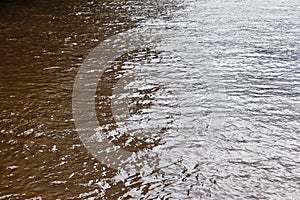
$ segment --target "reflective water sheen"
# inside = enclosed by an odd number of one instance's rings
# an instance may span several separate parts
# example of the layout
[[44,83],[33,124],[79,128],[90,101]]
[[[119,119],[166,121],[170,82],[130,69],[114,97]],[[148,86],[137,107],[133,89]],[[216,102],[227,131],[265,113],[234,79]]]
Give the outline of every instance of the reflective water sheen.
[[[8,1],[0,1],[0,27],[1,31],[0,66],[0,104],[1,110],[0,133],[0,199],[207,199],[298,199],[300,195],[300,23],[300,2],[294,1],[206,0],[158,1],[115,1],[111,0],[79,1]],[[156,166],[148,165],[138,174],[128,174],[109,168],[91,156],[84,147],[75,130],[72,113],[72,89],[76,74],[86,55],[102,41],[114,35],[134,28],[141,29],[152,28],[152,35],[158,38],[151,48],[130,52],[113,63],[111,68],[106,70],[98,85],[96,107],[100,133],[106,134],[114,143],[129,151],[137,152],[143,149],[149,149],[149,154],[157,158]],[[129,98],[130,118],[124,119],[121,111],[111,109],[111,104]],[[124,83],[129,92],[119,96],[113,93],[121,76],[132,77],[130,82]],[[150,136],[148,139],[132,140],[131,136]],[[114,120],[117,114],[120,120]]]

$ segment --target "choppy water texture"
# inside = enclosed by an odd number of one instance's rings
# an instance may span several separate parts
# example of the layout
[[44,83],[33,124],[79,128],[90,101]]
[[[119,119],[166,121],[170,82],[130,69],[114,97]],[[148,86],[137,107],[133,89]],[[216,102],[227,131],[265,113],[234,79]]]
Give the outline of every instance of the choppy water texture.
[[[300,193],[300,41],[300,3],[296,1],[224,0],[200,1],[196,0],[168,1],[62,1],[7,1],[0,1],[0,41],[0,95],[1,118],[0,125],[0,199],[119,199],[208,199],[299,199]],[[141,173],[129,175],[103,165],[86,150],[75,129],[72,113],[72,89],[76,74],[87,54],[101,42],[113,35],[133,29],[142,30],[150,28],[156,39],[151,48],[130,52],[112,63],[112,67],[107,69],[99,82],[95,100],[99,126],[98,135],[104,134],[118,145],[129,151],[138,152],[142,149],[148,149],[148,154],[154,158],[152,164],[146,163]],[[129,99],[129,117],[116,106],[124,99]],[[122,95],[114,92],[120,85],[119,79],[124,76],[129,77],[121,85],[129,90]]]

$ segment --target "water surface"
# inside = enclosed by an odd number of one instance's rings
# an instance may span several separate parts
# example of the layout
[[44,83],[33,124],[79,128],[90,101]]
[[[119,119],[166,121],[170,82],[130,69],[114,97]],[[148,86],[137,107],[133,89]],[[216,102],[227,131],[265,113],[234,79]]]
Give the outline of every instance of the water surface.
[[[77,1],[52,2],[38,1],[2,1],[0,10],[1,42],[0,55],[0,104],[1,108],[0,135],[0,199],[24,199],[33,197],[47,199],[131,199],[295,199],[299,198],[300,182],[299,136],[300,124],[300,22],[300,4],[295,1],[215,1],[170,1],[165,3],[132,1]],[[150,26],[154,31],[152,35],[158,38],[152,49],[141,49],[124,56],[114,63],[99,82],[96,101],[100,130],[112,138],[115,144],[131,151],[138,151],[143,148],[153,149],[148,153],[158,158],[159,170],[150,165],[140,174],[130,176],[109,168],[94,158],[84,147],[75,130],[72,113],[72,89],[76,74],[86,55],[102,41],[118,33]],[[116,98],[113,93],[119,78],[124,75],[134,77],[127,86],[133,93],[126,94],[130,99],[130,119],[116,121],[112,120],[111,99]],[[148,134],[153,138],[141,144],[137,142],[126,143],[130,135],[139,136]]]

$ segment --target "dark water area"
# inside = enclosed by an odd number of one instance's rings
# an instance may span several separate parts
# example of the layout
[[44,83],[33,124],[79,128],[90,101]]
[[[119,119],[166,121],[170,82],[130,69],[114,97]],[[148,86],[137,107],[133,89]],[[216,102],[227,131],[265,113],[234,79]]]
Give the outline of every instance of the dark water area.
[[[135,10],[134,6],[139,6],[140,2],[135,3],[107,1],[90,2],[82,1],[1,1],[0,11],[1,15],[0,21],[1,39],[0,57],[1,67],[0,78],[1,104],[1,151],[0,156],[1,164],[0,199],[22,199],[34,197],[41,197],[47,199],[83,198],[95,195],[95,181],[112,175],[113,171],[105,168],[91,157],[80,141],[74,128],[72,117],[71,98],[74,79],[78,68],[84,58],[93,47],[106,38],[112,35],[130,28],[140,19],[132,19],[130,9]],[[112,191],[110,196],[114,197],[118,196],[117,191]]]
[[[0,3],[0,199],[284,199],[297,200],[300,195],[300,44],[300,3],[296,1],[218,1],[198,1],[194,0],[182,1],[121,1],[106,0],[84,1],[5,0]],[[126,150],[136,152],[143,148],[152,149],[151,153],[159,158],[160,170],[149,167],[139,174],[127,175],[110,168],[93,157],[84,146],[75,128],[72,110],[72,94],[76,75],[89,52],[103,41],[115,35],[142,27],[154,27],[156,36],[160,38],[153,49],[144,49],[122,57],[104,75],[98,86],[96,101],[97,115],[101,131],[115,140],[113,144],[123,146],[130,139],[124,135],[116,136],[115,132],[128,132],[139,135],[143,132],[154,132],[155,139],[148,142],[133,140]],[[113,91],[119,79],[124,74],[135,77],[132,88],[137,92],[132,95],[131,117],[125,122],[111,120],[113,113],[110,109],[114,95]]]

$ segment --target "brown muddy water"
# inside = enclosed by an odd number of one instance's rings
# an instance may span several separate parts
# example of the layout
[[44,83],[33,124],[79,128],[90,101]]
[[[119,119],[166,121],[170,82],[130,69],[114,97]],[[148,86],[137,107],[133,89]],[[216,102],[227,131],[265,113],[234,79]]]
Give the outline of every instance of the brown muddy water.
[[[5,0],[0,2],[0,106],[1,110],[0,127],[0,199],[282,199],[297,200],[300,196],[300,1],[200,0],[133,1],[111,0],[80,1]],[[141,34],[156,38],[149,47],[130,52],[111,62],[111,67],[106,69],[98,83],[95,95],[95,110],[99,126],[95,133],[98,139],[105,136],[115,145],[129,152],[145,151],[154,163],[141,161],[143,169],[133,172],[114,169],[105,161],[91,153],[79,137],[77,125],[73,115],[72,98],[75,79],[86,57],[96,46],[118,34],[127,33],[137,29]],[[115,94],[123,76],[130,77],[121,85],[130,89],[126,92]],[[124,98],[128,100],[128,113],[115,106]],[[144,31],[151,28],[151,34]]]

